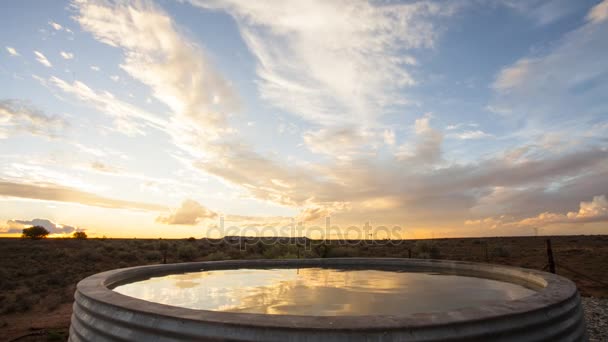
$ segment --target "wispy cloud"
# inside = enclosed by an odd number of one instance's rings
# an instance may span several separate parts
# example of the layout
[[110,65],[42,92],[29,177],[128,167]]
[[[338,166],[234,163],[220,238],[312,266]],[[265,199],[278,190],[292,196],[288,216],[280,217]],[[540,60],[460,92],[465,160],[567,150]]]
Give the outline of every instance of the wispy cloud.
[[61,117],[48,115],[25,101],[13,99],[4,99],[0,101],[0,139],[6,138],[21,132],[27,132],[34,135],[43,136],[53,138],[58,136],[68,123]]
[[[537,51],[534,55],[521,58],[511,65],[505,67],[498,73],[492,86],[496,91],[496,96],[489,108],[500,108],[509,116],[514,116],[541,119],[547,119],[548,123],[560,122],[576,113],[577,117],[582,120],[604,115],[608,108],[605,101],[598,101],[608,90],[608,65],[603,63],[608,46],[605,39],[606,21],[602,19],[603,7],[608,8],[608,3],[604,1],[592,9],[587,16],[588,21],[577,28],[567,33],[560,39],[552,44],[548,48]],[[572,124],[568,123],[570,130]]]
[[166,210],[165,206],[154,204],[137,202],[108,198],[91,193],[72,188],[50,183],[23,183],[9,182],[0,180],[0,195],[4,196],[22,198],[63,202],[77,203],[85,205],[118,209],[128,209],[160,212]]
[[608,0],[603,0],[602,2],[593,7],[591,11],[588,14],[587,19],[594,23],[599,23],[605,21],[608,17]]
[[36,60],[43,65],[47,67],[52,67],[52,66],[51,62],[47,59],[45,55],[38,51],[34,51],[34,53],[36,56]]
[[63,51],[60,52],[61,57],[67,60],[72,59],[74,58],[74,54],[72,53],[70,53]]
[[[317,153],[347,156],[331,159],[325,163],[279,162],[258,152],[230,128],[228,117],[240,108],[239,97],[229,82],[217,71],[197,44],[183,36],[171,17],[156,6],[144,1],[131,5],[100,2],[76,2],[78,23],[97,39],[123,51],[122,69],[130,76],[148,86],[158,101],[171,109],[165,126],[173,144],[183,152],[185,162],[204,172],[243,189],[256,199],[303,209],[302,218],[314,220],[330,212],[338,216],[347,212],[350,219],[363,219],[369,215],[395,221],[406,219],[412,223],[463,220],[469,212],[483,204],[501,206],[503,202],[489,197],[497,188],[526,189],[526,196],[547,190],[556,182],[566,182],[581,173],[599,175],[605,172],[606,151],[589,144],[557,155],[545,150],[529,152],[522,157],[496,155],[465,163],[447,159],[444,149],[445,133],[434,126],[433,116],[428,114],[411,121],[411,139],[389,149],[396,154],[381,160],[368,157],[371,149],[360,147],[372,138],[389,145],[397,145],[396,132],[374,123],[393,106],[399,106],[404,102],[397,92],[416,83],[415,72],[418,62],[406,52],[434,46],[437,34],[431,17],[451,13],[435,4],[418,3],[401,5],[357,2],[341,3],[313,2],[270,5],[264,2],[192,1],[198,6],[226,11],[235,17],[244,41],[257,60],[258,87],[265,100],[306,120],[312,127],[301,130],[307,147]],[[79,96],[88,102],[101,101],[100,110],[120,102],[102,92],[84,88],[81,84],[55,81],[55,85]],[[493,88],[498,92],[519,88],[529,73],[525,70],[508,74]],[[469,139],[485,137],[490,134],[471,126],[460,126],[449,131]],[[197,213],[182,220],[172,217],[180,210],[161,216],[160,221],[193,223],[206,215],[191,202]],[[591,191],[580,183],[572,183],[578,195]],[[537,201],[545,206],[555,199],[547,197]],[[528,57],[526,64],[536,64],[535,59]],[[508,107],[491,104],[496,108]]]
[[8,53],[12,56],[20,56],[20,55],[15,48],[7,46],[6,49]]
[[132,136],[145,134],[143,127],[148,126],[164,131],[168,124],[167,121],[156,115],[147,112],[135,106],[116,98],[112,93],[105,91],[96,91],[92,89],[87,85],[77,80],[71,83],[69,83],[53,75],[50,79],[44,80],[44,84],[55,87],[98,109],[102,113],[113,116],[116,130],[128,136]]
[[[372,3],[365,1],[308,1],[304,3],[297,1],[284,1],[279,3],[264,1],[239,1],[225,0],[209,1],[189,0],[193,5],[208,9],[226,11],[234,17],[239,27],[242,38],[257,61],[258,86],[261,97],[269,103],[320,127],[306,134],[305,143],[311,143],[312,152],[328,153],[327,149],[319,149],[312,135],[323,135],[327,132],[343,132],[346,127],[355,132],[366,131],[377,126],[377,122],[391,107],[404,105],[410,101],[400,91],[417,83],[413,73],[418,63],[409,52],[434,46],[438,34],[433,19],[453,13],[454,6],[429,2],[397,3]],[[342,151],[337,144],[332,150],[335,155],[348,154],[349,145]],[[368,139],[380,140],[384,137],[380,134],[367,135]]]
[[62,25],[59,24],[53,21],[49,21],[49,25],[54,29],[58,31],[62,30],[63,29]]
[[456,133],[452,135],[458,139],[465,140],[470,140],[486,138],[492,137],[492,135],[485,132],[481,130],[467,130],[462,132]]

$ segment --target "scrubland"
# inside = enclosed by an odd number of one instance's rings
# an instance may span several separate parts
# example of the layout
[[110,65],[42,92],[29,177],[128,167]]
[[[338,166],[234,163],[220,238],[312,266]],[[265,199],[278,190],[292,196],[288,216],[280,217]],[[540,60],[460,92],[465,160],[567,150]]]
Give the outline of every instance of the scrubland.
[[[198,239],[167,240],[147,239],[44,239],[40,240],[0,239],[0,339],[12,340],[23,336],[20,341],[45,340],[65,340],[68,330],[74,291],[78,281],[92,274],[111,269],[140,265],[162,263],[165,257],[167,263],[212,260],[275,258],[383,257],[448,259],[503,264],[538,269],[542,269],[547,265],[546,237],[497,237],[493,238],[475,238],[387,241],[334,241],[328,242],[300,239],[250,239],[228,238],[220,240]],[[608,298],[608,289],[604,284],[608,283],[608,236],[550,236],[557,265],[557,273],[567,277],[576,282],[582,295]]]

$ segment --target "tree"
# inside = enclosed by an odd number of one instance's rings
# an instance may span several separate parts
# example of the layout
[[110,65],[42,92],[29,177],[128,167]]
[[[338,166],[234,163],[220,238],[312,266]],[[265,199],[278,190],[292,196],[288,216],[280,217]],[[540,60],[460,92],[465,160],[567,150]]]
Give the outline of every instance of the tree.
[[87,239],[87,234],[83,231],[77,231],[73,233],[73,238],[78,239]]
[[41,226],[32,226],[34,227],[27,228],[22,230],[22,238],[27,238],[35,240],[45,238],[50,233],[48,230]]

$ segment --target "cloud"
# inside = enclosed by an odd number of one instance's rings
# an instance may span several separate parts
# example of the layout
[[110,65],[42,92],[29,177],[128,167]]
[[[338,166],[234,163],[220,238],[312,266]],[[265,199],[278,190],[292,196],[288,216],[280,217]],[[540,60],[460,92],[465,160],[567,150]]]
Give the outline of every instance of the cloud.
[[62,51],[60,53],[61,57],[67,60],[72,59],[74,58],[74,54],[72,53],[70,53]]
[[97,108],[100,112],[113,117],[116,130],[128,136],[145,135],[144,126],[152,127],[164,131],[168,125],[167,121],[157,116],[116,98],[112,93],[105,91],[96,91],[92,89],[86,84],[77,80],[71,83],[69,83],[57,77],[53,76],[45,81],[44,84],[53,86],[67,93],[72,95],[91,106]]
[[[501,69],[492,85],[496,95],[487,108],[499,108],[510,118],[519,117],[536,122],[539,130],[556,129],[556,125],[566,123],[564,130],[585,129],[572,126],[582,122],[593,121],[602,118],[608,110],[608,103],[604,99],[608,89],[608,64],[603,62],[608,52],[608,43],[605,38],[608,27],[608,21],[601,19],[604,7],[608,8],[607,2],[603,2],[591,10],[588,15],[588,22],[565,34],[546,48],[537,50],[535,54],[521,58],[514,63]],[[576,112],[576,120],[571,119]]]
[[0,139],[7,138],[19,132],[27,132],[33,135],[48,137],[53,138],[58,136],[60,132],[67,126],[67,122],[61,117],[48,115],[41,111],[35,108],[25,101],[13,99],[4,99],[0,101]]
[[492,137],[492,135],[487,133],[480,130],[468,130],[452,135],[450,135],[462,140],[467,140],[480,139],[485,138]]
[[95,65],[91,65],[93,66],[90,66],[90,69],[97,72],[98,71],[100,71],[100,67]]
[[62,25],[59,24],[55,22],[51,21],[49,21],[49,25],[54,29],[58,31],[62,30],[63,29]]
[[[469,217],[470,211],[480,207],[505,206],[497,194],[490,196],[498,188],[524,192],[530,202],[536,192],[547,196],[538,198],[538,206],[550,205],[557,197],[549,195],[556,183],[566,184],[581,175],[602,174],[608,167],[604,162],[608,156],[605,149],[589,144],[556,153],[538,148],[530,148],[519,156],[499,154],[464,163],[449,159],[443,152],[444,133],[433,126],[433,117],[428,114],[418,118],[411,128],[412,139],[395,147],[396,153],[383,158],[369,158],[374,148],[361,146],[374,139],[381,143],[386,139],[383,125],[364,127],[391,107],[402,103],[393,98],[395,91],[415,84],[413,58],[391,61],[375,70],[376,62],[385,61],[396,53],[393,49],[398,45],[406,50],[432,47],[437,36],[430,17],[445,13],[442,9],[420,3],[401,5],[325,2],[291,3],[299,10],[292,10],[288,4],[272,6],[262,2],[193,1],[201,7],[224,10],[234,16],[245,42],[256,58],[260,92],[265,100],[315,124],[304,129],[303,140],[314,153],[337,155],[344,152],[347,158],[329,158],[323,162],[310,163],[296,159],[281,163],[258,152],[230,128],[227,118],[239,108],[239,98],[228,81],[214,69],[203,50],[182,34],[171,18],[159,8],[144,1],[131,6],[121,3],[76,1],[78,22],[98,40],[123,51],[122,69],[129,75],[152,89],[154,96],[171,110],[165,130],[183,154],[183,161],[208,174],[244,189],[255,199],[303,209],[303,218],[314,220],[331,211],[332,216],[350,220],[382,219],[386,222],[433,223],[451,223],[480,217]],[[597,191],[578,183],[572,186],[576,193],[590,196]],[[329,69],[344,77],[328,80],[321,72]],[[77,84],[64,82],[75,93],[88,92]],[[516,76],[510,76],[511,90],[520,87]],[[91,99],[105,98],[105,93],[92,90]],[[388,26],[367,26],[371,17]],[[177,211],[159,218],[171,223]],[[399,68],[394,74],[384,75],[384,68]],[[391,78],[406,75],[402,82]],[[193,223],[197,218],[177,221]],[[492,103],[495,108],[506,108]],[[361,68],[351,72],[354,66]]]
[[73,188],[51,183],[17,183],[0,180],[0,196],[4,196],[21,198],[76,203],[86,205],[106,208],[139,210],[150,211],[162,211],[167,210],[165,206],[155,204],[136,202],[108,198]]
[[96,171],[102,172],[105,173],[117,173],[118,169],[101,162],[97,161],[90,163],[90,168]]
[[605,21],[608,17],[608,0],[603,0],[602,2],[593,7],[591,11],[588,14],[587,19],[590,21],[594,23],[599,23]]
[[82,231],[75,226],[64,225],[52,222],[51,220],[37,218],[32,220],[8,220],[6,223],[7,227],[5,233],[21,233],[23,229],[28,228],[34,226],[41,226],[43,227],[52,234],[69,234],[75,231]]
[[383,137],[385,144],[391,146],[395,145],[396,141],[396,139],[394,130],[390,129],[385,129],[383,133]]
[[556,22],[577,9],[577,3],[567,0],[554,0],[550,1],[538,0],[500,0],[499,3],[517,11],[526,16],[536,21],[538,25],[547,25]]
[[34,53],[36,56],[36,60],[40,63],[47,67],[52,67],[52,66],[51,62],[47,59],[45,55],[38,51],[34,51]]
[[17,51],[17,50],[11,47],[7,46],[6,49],[8,53],[12,56],[20,56],[20,55]]
[[225,113],[235,111],[239,104],[230,84],[214,71],[207,58],[198,47],[187,40],[178,33],[171,18],[149,2],[144,1],[128,5],[117,4],[109,7],[106,3],[95,1],[77,1],[78,13],[77,20],[84,29],[90,32],[100,41],[123,50],[125,59],[121,67],[134,78],[151,87],[156,98],[170,107],[178,118],[195,124],[202,130],[207,129],[211,135],[225,126]]
[[[292,172],[255,152],[248,145],[233,135],[226,118],[240,107],[240,102],[230,83],[214,70],[203,51],[195,44],[179,34],[171,18],[155,6],[145,1],[131,5],[113,4],[97,1],[74,1],[78,11],[77,19],[83,28],[93,34],[95,38],[111,46],[121,48],[124,54],[124,62],[120,65],[129,75],[150,87],[158,100],[168,106],[173,111],[166,131],[170,134],[175,145],[188,154],[196,167],[208,173],[245,187],[257,196],[278,201],[292,201],[291,197],[277,195],[282,188],[275,181],[291,184],[302,172]],[[76,93],[91,94],[90,90],[75,84],[70,85],[65,82],[55,82],[63,88],[72,90]],[[103,106],[114,105],[115,101],[103,101]],[[269,178],[260,177],[261,172]]]
[[565,214],[552,212],[542,212],[536,216],[518,220],[512,217],[505,217],[504,215],[498,218],[490,217],[484,219],[464,221],[467,225],[482,225],[491,228],[529,227],[541,228],[552,225],[565,224],[577,224],[599,222],[608,222],[608,201],[605,195],[599,196],[594,196],[592,200],[587,202],[584,201],[580,202],[578,211],[572,211]]
[[314,131],[305,131],[302,137],[311,152],[331,155],[341,159],[349,159],[353,155],[359,153],[363,148],[362,143],[366,140],[370,133],[358,129],[353,127],[338,127],[334,128],[324,128]]
[[443,134],[439,131],[431,127],[430,122],[432,115],[428,113],[423,116],[415,120],[414,129],[416,139],[413,145],[409,142],[405,143],[399,147],[399,149],[396,154],[397,158],[408,163],[421,166],[434,164],[440,161],[442,152],[441,146],[443,141]]
[[218,214],[204,207],[199,203],[191,199],[187,199],[182,203],[181,207],[174,210],[168,215],[164,216],[160,215],[157,219],[157,222],[172,225],[197,225],[201,220],[217,218]]
[[[438,36],[435,19],[452,14],[457,4],[425,2],[394,3],[360,1],[284,1],[280,2],[219,0],[212,1],[190,0],[192,4],[207,10],[221,10],[230,14],[236,21],[242,38],[257,62],[256,70],[258,90],[262,99],[274,106],[317,126],[303,137],[313,152],[338,156],[352,152],[348,144],[341,150],[341,144],[331,148],[320,148],[315,135],[340,137],[346,128],[353,132],[366,132],[378,125],[379,118],[395,108],[410,103],[401,91],[418,83],[413,74],[418,63],[412,55],[416,50],[433,48]],[[384,138],[381,134],[368,134],[360,144],[375,145]]]

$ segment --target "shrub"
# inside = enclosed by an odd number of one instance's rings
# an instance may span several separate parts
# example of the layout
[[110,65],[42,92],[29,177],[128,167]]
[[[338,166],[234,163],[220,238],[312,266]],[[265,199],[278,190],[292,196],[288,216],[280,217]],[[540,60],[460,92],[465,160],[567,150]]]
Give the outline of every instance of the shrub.
[[221,251],[216,251],[206,256],[205,259],[206,260],[214,261],[219,260],[226,260],[228,259],[225,254]]
[[87,234],[83,231],[77,231],[73,233],[73,238],[78,239],[87,239]]
[[78,252],[77,257],[79,259],[88,262],[93,262],[100,261],[103,257],[101,253],[99,253],[96,249],[94,250],[86,248]]
[[27,238],[36,240],[39,239],[46,238],[48,234],[51,234],[48,230],[41,226],[32,226],[34,227],[23,229],[22,232],[22,238]]
[[195,242],[196,240],[196,238],[192,237],[190,237],[186,239],[188,242]]
[[178,249],[177,254],[180,259],[186,261],[191,261],[195,259],[197,255],[197,251],[193,246],[189,245],[185,245],[178,247]]
[[420,258],[429,259],[427,258],[435,259],[440,257],[440,251],[438,247],[433,244],[431,244],[426,241],[417,241],[415,246],[414,249],[416,256]]
[[157,251],[147,251],[144,256],[147,261],[160,261],[161,259],[161,253]]
[[132,251],[122,251],[117,254],[117,258],[122,261],[127,262],[133,262],[138,260],[138,257],[136,253]]
[[510,255],[509,251],[505,248],[501,246],[500,246],[492,249],[491,255],[494,257],[509,257]]
[[333,258],[344,257],[355,257],[359,254],[358,253],[356,249],[352,247],[346,247],[341,246],[330,249],[328,252],[327,257]]

